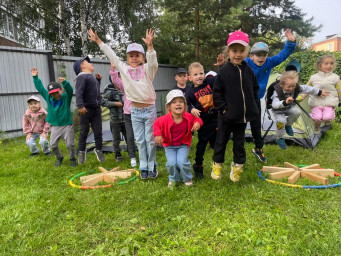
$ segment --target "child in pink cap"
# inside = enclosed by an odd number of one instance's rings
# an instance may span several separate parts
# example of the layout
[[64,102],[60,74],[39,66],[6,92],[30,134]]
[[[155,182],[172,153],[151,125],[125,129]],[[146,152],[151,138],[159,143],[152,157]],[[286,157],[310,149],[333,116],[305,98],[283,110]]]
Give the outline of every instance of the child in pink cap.
[[230,34],[228,39],[226,52],[228,56],[228,62],[221,67],[216,77],[213,92],[213,98],[215,107],[218,111],[218,127],[213,159],[213,165],[211,175],[213,179],[218,180],[222,177],[221,173],[226,147],[232,133],[233,135],[233,161],[231,165],[230,179],[234,182],[238,182],[243,171],[243,166],[246,161],[246,155],[244,146],[245,138],[245,133],[246,123],[251,121],[257,117],[259,111],[257,105],[259,86],[256,77],[251,69],[244,60],[248,54],[249,39],[248,35],[239,30]]

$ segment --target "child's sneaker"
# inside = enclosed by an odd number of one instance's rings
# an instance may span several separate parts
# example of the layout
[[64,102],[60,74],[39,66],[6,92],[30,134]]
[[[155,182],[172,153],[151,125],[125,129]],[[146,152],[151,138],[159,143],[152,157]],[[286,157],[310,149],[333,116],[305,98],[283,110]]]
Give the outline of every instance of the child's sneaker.
[[61,158],[57,158],[57,161],[55,163],[55,167],[57,167],[61,166],[62,163],[64,158],[63,159],[63,155]]
[[38,156],[40,154],[38,153],[31,153],[29,157],[32,158],[30,157]]
[[231,166],[230,179],[234,182],[238,182],[240,179],[241,175],[243,171],[242,166],[243,168],[243,165],[237,164],[236,165],[233,161],[231,164]]
[[294,136],[294,132],[292,126],[285,126],[286,133],[290,136]]
[[152,178],[156,178],[158,176],[158,172],[156,168],[156,165],[154,165],[154,167],[153,171],[149,172],[149,177]]
[[137,164],[136,159],[137,158],[131,158],[131,165],[132,167],[136,167]]
[[193,168],[195,176],[198,179],[203,179],[204,177],[203,171],[203,167],[202,165],[198,165],[195,163],[194,165],[193,163]]
[[121,162],[123,159],[121,153],[116,153],[115,156],[115,158],[117,162]]
[[252,149],[252,153],[262,162],[265,163],[267,162],[267,158],[266,158],[262,148],[254,148],[256,149]]
[[276,141],[280,148],[283,149],[287,149],[287,146],[284,139],[282,138],[278,139]]
[[213,162],[211,175],[212,179],[216,180],[220,180],[222,177],[221,171],[222,169],[222,165],[220,164],[216,164],[218,163]]
[[317,135],[321,133],[321,131],[320,126],[316,126],[315,124],[314,130],[314,134]]
[[184,185],[188,187],[193,185],[193,180],[192,179],[185,182],[184,181]]
[[86,160],[86,151],[79,151],[78,158],[78,163],[80,164],[84,164]]
[[70,166],[75,167],[77,166],[77,162],[76,158],[72,158],[71,160],[70,158]]
[[146,170],[141,170],[140,174],[140,178],[143,179],[147,179],[148,177],[149,172]]
[[98,161],[100,162],[104,162],[105,160],[105,158],[102,150],[100,150],[94,149],[94,152],[97,157]]

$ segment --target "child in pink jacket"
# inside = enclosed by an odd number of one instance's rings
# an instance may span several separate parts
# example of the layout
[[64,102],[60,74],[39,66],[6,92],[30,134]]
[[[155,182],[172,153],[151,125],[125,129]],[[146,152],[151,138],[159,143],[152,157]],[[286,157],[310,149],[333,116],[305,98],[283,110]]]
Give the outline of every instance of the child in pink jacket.
[[155,141],[158,146],[164,145],[167,160],[166,167],[169,173],[169,178],[168,187],[174,187],[175,183],[180,181],[181,177],[185,185],[189,186],[193,185],[191,169],[191,165],[188,159],[188,155],[192,139],[192,133],[200,128],[203,124],[202,120],[189,113],[186,112],[186,107],[187,105],[186,100],[182,91],[178,89],[174,89],[167,94],[166,101],[167,114],[158,118],[157,119],[154,124],[154,131]]
[[36,140],[39,136],[40,140],[39,143],[43,152],[46,156],[50,156],[51,154],[49,146],[48,137],[48,133],[51,126],[46,122],[46,118],[47,114],[46,110],[41,107],[39,97],[35,96],[31,96],[27,101],[28,105],[28,108],[25,113],[23,117],[23,131],[26,135],[26,144],[30,149],[31,153],[30,158],[39,154],[39,150],[36,144]]

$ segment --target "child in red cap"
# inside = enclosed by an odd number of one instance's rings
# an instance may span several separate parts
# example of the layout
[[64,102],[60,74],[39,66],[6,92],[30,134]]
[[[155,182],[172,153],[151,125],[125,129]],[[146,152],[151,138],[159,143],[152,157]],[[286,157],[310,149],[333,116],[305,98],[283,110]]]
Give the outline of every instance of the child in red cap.
[[246,155],[244,146],[245,138],[245,133],[246,123],[257,117],[258,113],[257,103],[259,87],[256,77],[251,69],[244,60],[248,53],[249,39],[248,35],[239,30],[230,34],[228,39],[226,52],[228,56],[228,62],[221,67],[216,77],[213,92],[213,98],[215,107],[218,111],[218,127],[213,159],[213,166],[211,174],[213,179],[218,180],[222,178],[221,170],[227,143],[233,133],[233,161],[231,165],[230,179],[234,182],[238,182],[243,171],[243,165],[246,161]]

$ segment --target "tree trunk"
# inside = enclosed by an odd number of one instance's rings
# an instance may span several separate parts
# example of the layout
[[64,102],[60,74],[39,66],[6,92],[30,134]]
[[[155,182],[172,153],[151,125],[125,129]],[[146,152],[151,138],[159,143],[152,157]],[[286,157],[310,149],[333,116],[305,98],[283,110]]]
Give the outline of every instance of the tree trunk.
[[65,8],[64,1],[62,0],[58,3],[59,14],[60,24],[60,34],[63,39],[65,46],[66,55],[71,56],[72,52],[71,51],[71,46],[70,39],[67,33],[66,34],[65,21],[64,12]]
[[200,20],[199,11],[199,4],[198,4],[196,9],[195,10],[195,56],[198,61],[200,60],[199,51],[199,39],[200,41],[199,32],[199,18]]
[[80,12],[81,34],[82,50],[82,55],[84,56],[88,55],[88,50],[86,42],[87,42],[87,21],[87,10],[86,12],[87,6],[84,0],[80,0],[79,2]]

